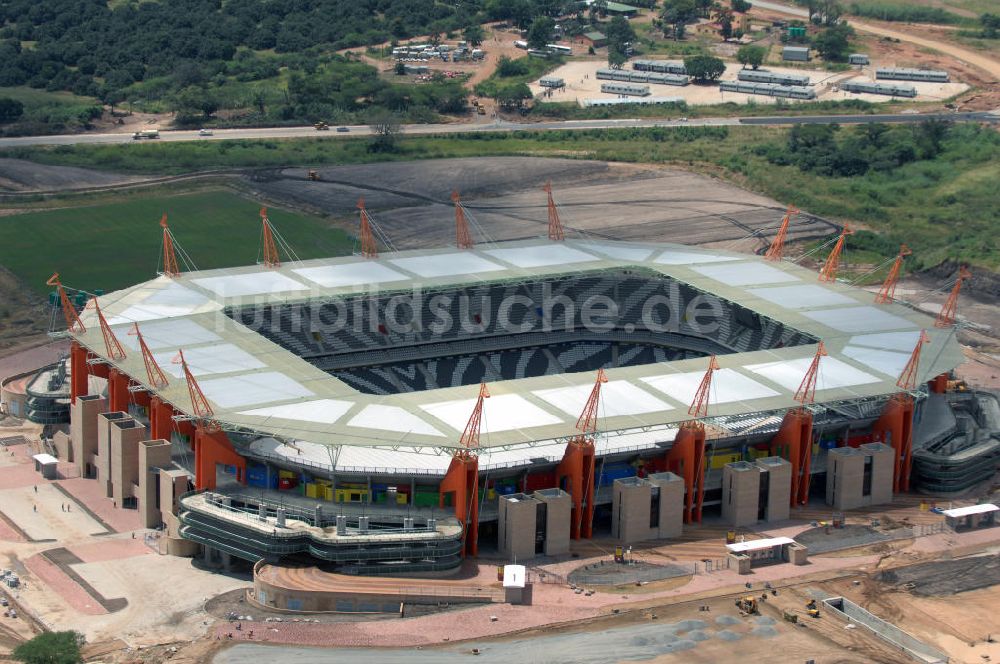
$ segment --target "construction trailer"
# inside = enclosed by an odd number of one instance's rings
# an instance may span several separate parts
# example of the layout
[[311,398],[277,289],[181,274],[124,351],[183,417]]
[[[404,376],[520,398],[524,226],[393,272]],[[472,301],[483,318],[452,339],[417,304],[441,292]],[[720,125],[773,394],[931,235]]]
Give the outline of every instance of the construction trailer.
[[605,93],[629,96],[648,97],[651,93],[648,85],[642,85],[627,83],[602,83],[600,92]]
[[917,96],[917,92],[914,86],[910,85],[893,83],[879,83],[861,80],[862,81],[848,81],[840,85],[842,90],[854,93],[864,93],[898,97],[913,98]]
[[929,70],[906,68],[876,68],[876,80],[908,80],[913,81],[947,83],[951,80],[948,71],[934,70]]
[[685,75],[687,74],[685,65],[683,61],[637,59],[632,62],[632,68],[636,71],[645,71]]
[[605,68],[597,69],[596,78],[600,80],[609,80],[625,82],[660,84],[667,85],[684,86],[690,83],[689,77],[685,75],[658,72],[634,71]]
[[809,75],[803,75],[786,73],[774,72],[763,70],[744,69],[739,71],[737,76],[738,80],[751,82],[768,83],[791,86],[807,86],[811,83]]
[[946,510],[942,512],[945,518],[945,523],[952,531],[959,532],[970,530],[993,527],[998,524],[997,517],[1000,508],[996,505],[988,503]]
[[783,60],[788,61],[808,62],[810,59],[810,51],[808,47],[792,46],[785,46],[782,51],[782,56]]
[[816,99],[816,91],[810,87],[780,85],[769,83],[760,83],[741,81],[720,81],[720,90],[740,93],[806,100]]
[[852,65],[860,65],[862,66],[870,64],[870,60],[868,55],[859,53],[849,54],[848,62]]
[[629,104],[644,105],[654,105],[681,104],[685,102],[684,97],[672,97],[650,96],[649,97],[629,99],[613,98],[592,98],[580,100],[583,107],[590,107],[613,106]]
[[548,88],[561,88],[565,87],[565,82],[562,77],[546,76],[539,79],[539,85]]

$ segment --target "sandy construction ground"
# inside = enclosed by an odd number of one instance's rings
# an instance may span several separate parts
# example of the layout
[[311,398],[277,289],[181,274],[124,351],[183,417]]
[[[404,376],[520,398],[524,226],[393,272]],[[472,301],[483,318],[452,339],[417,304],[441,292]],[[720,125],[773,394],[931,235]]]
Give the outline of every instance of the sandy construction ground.
[[[570,61],[548,75],[563,78],[566,83],[566,88],[553,91],[546,101],[583,103],[584,99],[614,99],[619,95],[601,92],[601,83],[608,82],[596,79],[596,70],[607,67],[605,60]],[[766,70],[778,73],[786,73],[809,76],[811,85],[815,87],[818,100],[858,99],[875,102],[886,101],[891,98],[881,95],[848,93],[837,89],[838,85],[849,80],[874,80],[874,68],[866,68],[862,71],[836,72],[799,68],[768,66]],[[680,86],[649,84],[652,95],[659,97],[679,97],[691,105],[703,105],[729,103],[745,104],[751,102],[761,104],[775,104],[777,99],[772,97],[720,91],[717,84]],[[902,81],[898,83],[912,84],[919,94],[914,101],[938,101],[951,97],[968,89],[966,84],[955,82],[945,84]],[[742,65],[729,63],[721,80],[736,80]],[[543,94],[546,90],[535,81],[529,87],[536,96]],[[791,103],[809,103],[796,100],[782,100]]]

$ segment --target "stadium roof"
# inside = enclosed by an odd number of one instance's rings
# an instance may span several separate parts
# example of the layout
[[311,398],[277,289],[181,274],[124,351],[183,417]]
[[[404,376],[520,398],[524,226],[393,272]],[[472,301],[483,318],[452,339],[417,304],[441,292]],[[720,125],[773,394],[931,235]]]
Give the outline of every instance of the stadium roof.
[[[474,385],[387,395],[364,394],[225,315],[224,308],[307,302],[335,296],[452,286],[458,288],[508,280],[537,281],[545,277],[633,267],[662,274],[745,307],[824,341],[830,354],[821,361],[816,403],[842,402],[897,393],[896,382],[923,327],[932,341],[924,348],[918,377],[921,382],[957,366],[964,360],[952,329],[934,329],[932,317],[898,304],[874,306],[872,293],[839,283],[818,283],[816,273],[787,262],[767,262],[755,256],[678,245],[584,240],[553,243],[543,239],[486,245],[469,251],[446,249],[385,253],[372,261],[353,256],[290,263],[273,270],[258,266],[185,273],[176,278],[162,277],[100,297],[101,308],[128,354],[123,361],[108,361],[101,332],[90,307],[82,315],[88,330],[76,340],[184,413],[193,414],[181,367],[170,362],[180,348],[221,423],[228,429],[249,431],[283,440],[301,440],[323,445],[375,446],[436,451],[457,446],[479,388]],[[497,447],[491,465],[504,465],[504,449],[531,444],[530,457],[561,457],[562,443],[571,436],[594,379],[593,372],[552,375],[491,383],[483,418],[481,446]],[[599,431],[616,432],[598,443],[609,450],[652,445],[656,440],[671,440],[678,424],[688,419],[688,406],[707,365],[704,358],[610,369],[602,394]],[[814,344],[718,356],[722,370],[715,373],[709,413],[712,417],[781,410],[799,405],[792,399],[816,350]],[[162,391],[150,388],[135,337],[128,334],[133,322],[139,322],[144,337],[170,382]]]

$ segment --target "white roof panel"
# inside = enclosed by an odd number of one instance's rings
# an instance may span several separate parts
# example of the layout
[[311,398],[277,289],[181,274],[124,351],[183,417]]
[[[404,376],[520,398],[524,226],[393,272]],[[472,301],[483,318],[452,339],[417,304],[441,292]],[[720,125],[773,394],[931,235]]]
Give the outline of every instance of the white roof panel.
[[345,264],[292,269],[292,271],[304,278],[326,288],[349,286],[357,286],[395,281],[401,281],[410,279],[405,274],[398,272],[383,264],[370,261]]
[[[209,298],[176,282],[171,282],[162,288],[157,288],[149,295],[141,299],[141,303],[133,304],[116,315],[107,318],[108,324],[112,326],[127,323],[189,315],[204,305],[210,302]],[[162,284],[155,282],[154,287]]]
[[[816,391],[880,382],[880,379],[856,368],[834,357],[827,356],[820,359],[816,387]],[[813,357],[797,358],[761,364],[747,365],[745,369],[765,377],[791,391],[796,392],[812,362]]]
[[951,509],[942,511],[943,515],[954,518],[972,515],[992,512],[1000,510],[1000,507],[987,503]]
[[194,283],[215,293],[221,297],[240,297],[244,296],[308,290],[308,286],[282,274],[270,271],[244,274],[192,279]]
[[389,260],[396,266],[425,278],[469,274],[476,274],[488,272],[506,270],[506,267],[488,260],[481,256],[471,252],[455,252],[455,253],[418,256]]
[[[481,432],[486,433],[561,423],[561,419],[543,410],[520,395],[512,394],[490,396],[484,403]],[[445,422],[458,431],[463,431],[476,404],[476,399],[468,399],[428,404],[419,406],[425,411]]]
[[862,346],[900,351],[906,349],[910,351],[915,347],[920,335],[918,330],[908,331],[880,333],[852,336],[848,341],[849,344],[855,346]]
[[[779,393],[730,368],[717,370],[713,375],[709,400],[710,404],[726,403],[766,397],[778,396]],[[704,375],[704,371],[680,373],[646,377],[640,379],[680,403],[691,404]]]
[[[222,340],[219,335],[187,318],[179,318],[144,323],[138,327],[147,346],[152,350],[171,347],[176,348],[185,347]],[[114,330],[119,341],[125,346],[134,350],[139,350],[138,338],[132,334],[132,325],[124,325],[118,327]]]
[[506,564],[503,567],[504,574],[503,581],[503,588],[525,588],[526,567],[522,565]]
[[199,385],[207,398],[222,408],[231,408],[255,404],[288,400],[298,398],[314,396],[314,393],[293,379],[279,372],[268,372],[256,373],[199,381]]
[[874,306],[862,306],[805,312],[802,314],[822,324],[842,332],[852,333],[910,328],[916,328],[917,325],[902,317],[894,315]]
[[728,551],[736,553],[759,550],[784,545],[793,544],[794,540],[787,537],[777,537],[775,538],[768,538],[730,544],[725,545]]
[[431,471],[443,474],[447,471],[452,458],[450,454],[443,454],[416,452],[402,449],[396,450],[374,447],[345,446],[341,447],[337,460],[337,469],[343,472],[353,471],[358,472],[363,469],[403,469]]
[[557,462],[563,458],[566,446],[565,442],[531,445],[520,445],[509,448],[491,447],[481,448],[479,454],[479,466],[480,470],[493,469],[498,469],[515,465],[523,465],[533,459],[545,459],[551,462]]
[[[598,417],[606,417],[639,414],[673,409],[673,406],[629,382],[624,380],[614,380],[602,385]],[[578,417],[587,401],[594,386],[585,384],[552,389],[534,391],[535,395],[571,416]]]
[[333,399],[320,399],[309,401],[242,411],[238,414],[269,418],[273,417],[292,420],[326,424],[333,424],[338,420],[353,406],[353,402]]
[[[266,366],[263,362],[233,344],[219,344],[211,346],[184,349],[184,357],[192,374],[198,376],[209,374],[228,373],[262,368]],[[181,364],[172,362],[178,353],[176,349],[165,352],[154,353],[154,358],[164,372],[168,373],[176,378],[181,378],[183,374],[183,368]]]
[[663,252],[653,261],[660,264],[677,265],[705,264],[740,260],[740,257],[730,256],[710,253],[706,252],[692,251],[667,250]]
[[444,434],[423,419],[401,407],[376,404],[371,404],[366,407],[347,422],[348,426],[414,434],[444,437]]
[[898,378],[904,369],[910,357],[909,353],[862,347],[858,346],[848,346],[843,349],[843,354],[872,369],[891,377]]
[[752,294],[780,306],[792,309],[798,309],[857,304],[857,301],[847,296],[815,284],[801,284],[789,286],[769,288],[747,289]]
[[796,276],[772,266],[760,263],[739,263],[727,265],[712,265],[691,268],[695,271],[707,277],[731,286],[741,286],[799,281]]
[[589,250],[595,251],[605,256],[618,259],[629,260],[644,261],[652,254],[654,250],[649,248],[626,246],[619,246],[612,244],[587,243],[582,245]]
[[595,256],[563,244],[552,243],[535,246],[528,246],[513,248],[489,249],[484,252],[498,259],[522,268],[570,264],[598,260]]

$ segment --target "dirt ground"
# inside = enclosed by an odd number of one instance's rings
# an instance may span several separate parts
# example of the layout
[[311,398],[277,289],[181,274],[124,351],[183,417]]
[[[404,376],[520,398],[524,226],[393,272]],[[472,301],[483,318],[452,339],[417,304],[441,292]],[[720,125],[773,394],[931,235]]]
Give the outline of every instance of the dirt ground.
[[[567,62],[548,75],[565,79],[566,87],[555,90],[547,101],[574,101],[582,105],[585,99],[614,99],[620,95],[600,92],[602,83],[609,82],[595,78],[597,69],[607,67],[606,59]],[[847,81],[874,80],[874,62],[872,67],[867,67],[861,71],[855,70],[834,73],[817,69],[807,69],[773,66],[765,67],[770,72],[808,75],[820,101],[854,99],[875,102],[884,102],[890,99],[882,95],[849,93],[836,88]],[[649,84],[653,96],[682,98],[687,103],[693,105],[704,105],[726,103],[745,104],[751,102],[764,105],[777,103],[779,99],[766,96],[721,91],[717,84],[680,86]],[[905,101],[941,101],[967,90],[969,86],[959,82],[943,83],[906,82],[917,88],[918,96],[914,99]],[[725,72],[720,80],[735,81],[742,66],[736,63],[728,63]],[[547,91],[535,81],[529,87],[537,97]],[[783,100],[783,102],[808,104],[808,101]]]
[[0,158],[0,192],[62,191],[143,181],[149,178],[74,167],[46,165],[18,159]]
[[[677,169],[546,158],[501,157],[495,158],[446,159],[420,162],[320,168],[321,182],[307,182],[305,169],[284,169],[252,183],[262,196],[342,218],[345,229],[354,232],[355,205],[360,195],[397,250],[452,244],[454,237],[453,206],[449,198],[452,189],[460,192],[463,204],[473,220],[473,233],[478,242],[487,237],[496,241],[543,236],[547,225],[546,198],[540,185],[550,179],[563,224],[571,235],[638,241],[666,241],[687,244],[722,243],[735,250],[750,251],[762,248],[765,242],[753,233],[778,225],[784,209],[781,203],[709,177]],[[818,237],[833,231],[833,224],[803,214],[793,231],[797,238]]]

